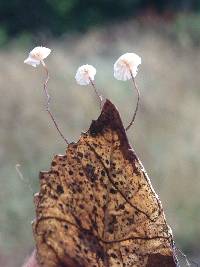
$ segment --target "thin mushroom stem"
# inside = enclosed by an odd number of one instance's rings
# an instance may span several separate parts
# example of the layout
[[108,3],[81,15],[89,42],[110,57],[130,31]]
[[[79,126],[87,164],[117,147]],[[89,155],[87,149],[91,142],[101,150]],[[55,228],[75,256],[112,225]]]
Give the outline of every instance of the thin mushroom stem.
[[100,95],[99,94],[94,82],[93,81],[89,76],[89,78],[90,82],[98,99],[100,109],[101,111],[102,105],[102,96]]
[[131,121],[127,127],[126,126],[126,131],[128,131],[133,124],[135,120],[139,105],[140,97],[140,92],[136,83],[135,79],[131,70],[130,71],[131,76],[133,83],[135,90],[136,88],[137,94],[137,102],[135,110]]
[[67,139],[65,138],[60,129],[52,113],[51,114],[50,106],[50,102],[51,98],[48,92],[48,87],[47,87],[49,79],[50,78],[48,69],[44,62],[42,62],[42,64],[45,70],[46,74],[46,80],[45,80],[43,88],[44,90],[45,95],[47,100],[46,101],[46,110],[50,116],[58,132],[62,138],[67,144],[68,145],[69,143]]

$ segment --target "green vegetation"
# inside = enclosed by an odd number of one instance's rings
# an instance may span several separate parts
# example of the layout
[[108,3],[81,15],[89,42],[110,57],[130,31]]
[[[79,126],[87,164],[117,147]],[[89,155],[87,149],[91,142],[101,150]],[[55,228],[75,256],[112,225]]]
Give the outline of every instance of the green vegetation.
[[196,46],[200,45],[200,14],[190,14],[189,16],[185,14],[181,14],[177,16],[173,26],[178,39],[184,44],[186,45],[190,45],[192,44]]
[[160,16],[167,13],[172,15],[176,13],[185,12],[196,12],[198,15],[200,11],[200,0],[182,0],[170,1],[154,0],[150,1],[142,0],[83,0],[42,0],[38,1],[32,0],[12,0],[8,1],[0,0],[0,44],[6,42],[4,41],[22,34],[38,34],[45,33],[45,36],[57,36],[74,31],[84,31],[92,27],[104,24],[106,22],[118,22],[129,17],[134,17],[153,10],[153,12]]

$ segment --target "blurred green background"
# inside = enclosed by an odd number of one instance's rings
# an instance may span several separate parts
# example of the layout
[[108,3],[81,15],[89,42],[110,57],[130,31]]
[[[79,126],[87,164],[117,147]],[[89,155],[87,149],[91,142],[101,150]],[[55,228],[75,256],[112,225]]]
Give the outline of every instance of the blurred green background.
[[[36,1],[14,0],[6,1],[0,0],[0,59],[1,63],[0,80],[0,203],[0,267],[20,267],[33,248],[34,244],[32,235],[31,222],[34,217],[33,192],[37,192],[39,188],[38,174],[40,170],[48,170],[53,154],[63,154],[66,148],[55,129],[44,108],[44,97],[42,89],[44,73],[41,67],[35,69],[23,63],[29,52],[35,45],[43,45],[52,49],[52,53],[46,61],[49,68],[51,77],[49,87],[52,98],[51,107],[63,131],[70,141],[77,141],[81,132],[88,128],[92,119],[96,119],[99,113],[97,101],[91,88],[78,86],[74,79],[77,67],[86,63],[94,65],[97,69],[96,82],[97,86],[104,96],[110,98],[117,106],[121,113],[124,124],[128,124],[136,104],[136,97],[129,82],[116,81],[113,76],[113,63],[124,52],[135,52],[142,57],[142,65],[136,78],[141,91],[141,102],[135,125],[128,133],[131,143],[142,161],[163,204],[168,222],[172,227],[176,244],[192,259],[200,262],[199,242],[200,238],[200,202],[199,198],[200,184],[200,123],[199,119],[200,107],[200,1],[126,0],[46,0]],[[20,164],[24,180],[20,180],[15,165]],[[187,266],[182,259],[181,266]]]

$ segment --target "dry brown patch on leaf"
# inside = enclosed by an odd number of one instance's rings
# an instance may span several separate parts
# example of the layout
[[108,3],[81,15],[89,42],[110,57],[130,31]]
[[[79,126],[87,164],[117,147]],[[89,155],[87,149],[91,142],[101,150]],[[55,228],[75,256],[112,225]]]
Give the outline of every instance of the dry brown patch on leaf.
[[70,144],[64,156],[54,156],[50,172],[41,172],[40,178],[41,184],[40,192],[35,197],[36,217],[33,227],[37,250],[37,257],[41,267],[124,267],[141,267],[145,266],[152,267],[172,267],[176,265],[173,255],[172,243],[173,243],[171,231],[166,222],[162,207],[158,197],[152,187],[149,179],[141,163],[128,142],[126,134],[118,112],[114,105],[107,100],[98,119],[92,122],[89,130],[82,134],[78,142]]

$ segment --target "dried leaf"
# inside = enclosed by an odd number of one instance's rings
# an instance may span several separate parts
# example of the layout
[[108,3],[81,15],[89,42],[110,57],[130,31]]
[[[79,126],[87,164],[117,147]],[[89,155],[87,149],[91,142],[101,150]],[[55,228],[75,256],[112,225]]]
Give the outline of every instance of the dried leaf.
[[100,116],[97,120],[93,121],[88,132],[82,134],[78,142],[70,144],[64,156],[54,156],[50,172],[42,172],[40,176],[41,186],[39,194],[35,195],[36,219],[33,226],[36,243],[38,261],[42,267],[112,267],[116,266],[126,267],[130,266],[137,267],[156,267],[160,266],[167,267],[176,266],[176,261],[173,256],[173,242],[171,230],[166,222],[162,206],[140,161],[129,144],[119,113],[113,104],[107,99]]

